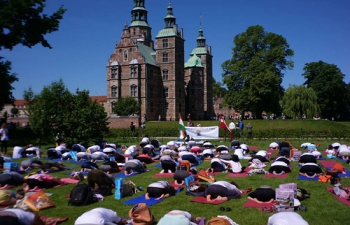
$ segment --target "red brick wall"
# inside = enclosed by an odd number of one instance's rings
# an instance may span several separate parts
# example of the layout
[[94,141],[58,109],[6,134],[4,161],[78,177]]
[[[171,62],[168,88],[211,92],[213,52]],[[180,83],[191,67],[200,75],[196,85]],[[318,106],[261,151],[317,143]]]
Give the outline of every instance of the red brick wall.
[[133,117],[110,117],[108,120],[109,124],[109,128],[130,128],[131,121],[132,123],[133,121],[137,129],[140,125],[139,121],[139,117],[137,116]]

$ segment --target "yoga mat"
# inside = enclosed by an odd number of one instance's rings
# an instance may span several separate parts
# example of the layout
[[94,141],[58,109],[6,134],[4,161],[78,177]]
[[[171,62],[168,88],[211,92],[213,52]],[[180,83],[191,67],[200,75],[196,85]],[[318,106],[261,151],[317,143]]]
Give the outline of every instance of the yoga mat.
[[339,160],[342,162],[346,163],[347,161],[348,160],[344,160],[340,157],[338,157],[338,161]]
[[205,223],[206,217],[202,217],[199,223],[197,224],[200,225],[205,225]]
[[270,203],[258,203],[250,199],[249,198],[245,204],[243,204],[243,207],[257,208],[266,207],[270,207],[274,205],[274,202]]
[[249,146],[249,150],[251,151],[255,151],[259,150],[259,146]]
[[[163,198],[159,200],[156,200],[156,198],[152,198],[152,197],[148,200],[145,199],[145,194],[142,195],[128,200],[127,200],[123,202],[123,204],[130,205],[135,205],[139,203],[145,203],[148,205],[146,206],[151,206],[160,202],[166,199],[167,198]],[[183,189],[181,188],[179,188],[176,193],[177,194]]]
[[[350,171],[349,170],[345,168],[345,172],[347,172],[345,174],[341,173],[338,173],[338,177],[350,177]],[[327,167],[326,166],[327,170],[331,170],[333,168],[331,167]]]
[[225,202],[228,200],[212,201],[208,202],[206,198],[207,197],[202,196],[198,196],[198,197],[191,199],[190,202],[195,202],[204,204],[208,204],[217,205]]
[[49,217],[41,215],[40,214],[40,218],[43,222],[44,220],[45,225],[55,225],[61,222],[67,221],[69,219],[67,218],[61,218]]
[[75,184],[79,182],[79,180],[77,180],[69,178],[61,178],[61,182],[69,184]]
[[134,173],[130,175],[125,175],[125,173],[124,172],[120,172],[120,173],[115,174],[114,173],[113,178],[126,178],[135,176],[141,173]]
[[152,167],[156,168],[162,168],[161,163],[157,163],[157,164]]
[[285,173],[280,175],[269,173],[270,174],[266,174],[265,173],[264,178],[286,178],[287,177],[289,173]]
[[252,168],[247,167],[243,173],[229,173],[225,176],[228,178],[238,178],[247,177],[248,175],[248,173]]
[[324,166],[325,167],[332,167],[337,163],[339,162],[333,161],[323,160],[319,162],[321,163],[320,164]]
[[[326,187],[327,191],[329,191],[336,199],[345,204],[348,206],[350,206],[350,200],[349,200],[342,198],[341,198],[334,194],[333,189],[333,187],[327,187],[327,189]],[[349,188],[350,188],[350,187],[346,187]]]
[[174,174],[175,173],[156,173],[158,174],[154,174],[153,177],[164,178],[172,178]]
[[179,188],[187,186],[185,184],[185,182],[183,185],[179,185],[175,184],[175,181],[172,181],[168,183],[175,188]]
[[299,174],[298,179],[299,180],[305,180],[314,181],[318,181],[318,176],[316,176],[313,178],[309,178],[305,176],[303,176]]
[[325,159],[322,155],[318,158],[316,159],[318,160],[325,160]]

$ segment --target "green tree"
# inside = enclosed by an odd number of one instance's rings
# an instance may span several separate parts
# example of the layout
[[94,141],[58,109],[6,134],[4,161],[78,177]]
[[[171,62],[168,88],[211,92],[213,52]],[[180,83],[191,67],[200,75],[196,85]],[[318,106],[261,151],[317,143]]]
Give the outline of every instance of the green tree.
[[228,92],[225,96],[224,103],[240,111],[250,111],[258,117],[260,117],[262,111],[278,113],[280,110],[279,102],[284,91],[281,85],[285,70],[294,68],[294,64],[291,58],[294,54],[293,50],[289,48],[289,45],[283,36],[273,33],[265,31],[263,27],[258,25],[249,27],[246,31],[234,37],[233,55],[231,59],[226,61],[222,64],[223,74],[223,83],[227,86]]
[[69,145],[82,142],[87,145],[92,144],[97,142],[99,138],[108,132],[107,114],[105,112],[103,107],[99,105],[96,101],[92,102],[88,91],[81,91],[77,90],[75,94],[70,93],[68,89],[65,86],[62,80],[57,81],[48,86],[45,86],[40,94],[34,94],[31,89],[25,90],[24,95],[25,103],[28,107],[27,111],[30,124],[34,132],[41,139],[48,137],[54,137],[58,132],[65,142]]
[[114,107],[113,110],[114,113],[120,116],[129,116],[133,114],[138,114],[140,111],[140,106],[137,101],[133,98],[129,96],[128,96],[124,98],[119,98]]
[[5,104],[12,104],[15,100],[12,94],[12,90],[14,89],[12,85],[14,82],[18,81],[18,79],[15,74],[11,74],[11,62],[7,61],[3,61],[3,57],[0,57],[0,111],[3,109]]
[[228,92],[227,91],[220,82],[216,82],[215,78],[213,76],[213,96],[216,97],[221,97],[226,96],[224,95]]
[[11,109],[11,114],[15,116],[17,116],[19,112],[18,108],[14,107],[12,108]]
[[304,71],[303,76],[307,79],[304,83],[307,87],[311,87],[316,93],[318,100],[319,105],[322,118],[330,119],[333,117],[340,119],[344,119],[348,118],[349,110],[349,85],[344,82],[344,78],[345,76],[337,66],[333,64],[329,64],[322,61],[307,63],[303,69]]
[[280,103],[282,107],[284,115],[291,116],[294,118],[299,117],[300,119],[304,113],[307,118],[311,118],[319,114],[319,107],[317,103],[317,97],[315,92],[312,88],[308,88],[302,85],[300,86],[293,85],[286,90],[284,95]]
[[[14,46],[21,44],[30,48],[31,47],[39,43],[45,47],[52,48],[48,42],[43,36],[47,34],[58,30],[60,21],[62,18],[65,11],[62,6],[50,16],[43,13],[45,6],[45,0],[10,0],[4,1],[0,1],[0,50],[5,49],[13,49]],[[13,86],[12,87],[13,82],[18,81],[18,79],[15,74],[11,74],[11,62],[4,60],[0,55],[0,110],[2,110],[4,105],[13,103],[14,99],[12,94]]]

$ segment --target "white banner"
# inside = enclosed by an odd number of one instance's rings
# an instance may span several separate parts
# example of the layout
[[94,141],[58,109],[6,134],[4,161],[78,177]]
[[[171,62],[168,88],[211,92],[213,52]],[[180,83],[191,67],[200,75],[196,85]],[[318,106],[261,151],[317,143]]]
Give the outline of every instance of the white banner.
[[211,126],[209,127],[185,127],[187,135],[194,139],[219,139],[219,127],[217,126]]

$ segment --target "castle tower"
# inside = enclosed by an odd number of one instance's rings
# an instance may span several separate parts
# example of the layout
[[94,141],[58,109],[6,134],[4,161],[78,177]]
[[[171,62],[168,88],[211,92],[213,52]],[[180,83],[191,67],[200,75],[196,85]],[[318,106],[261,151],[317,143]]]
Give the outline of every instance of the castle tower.
[[165,29],[160,30],[155,38],[156,40],[156,61],[159,66],[162,79],[164,100],[162,109],[163,109],[162,113],[168,120],[171,118],[175,119],[179,113],[184,115],[185,111],[185,98],[184,75],[184,41],[182,28],[179,32],[175,17],[173,14],[173,9],[170,2],[167,8],[167,14],[164,19]]

